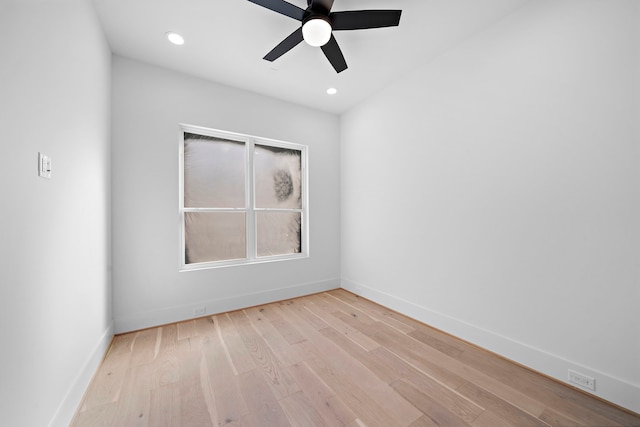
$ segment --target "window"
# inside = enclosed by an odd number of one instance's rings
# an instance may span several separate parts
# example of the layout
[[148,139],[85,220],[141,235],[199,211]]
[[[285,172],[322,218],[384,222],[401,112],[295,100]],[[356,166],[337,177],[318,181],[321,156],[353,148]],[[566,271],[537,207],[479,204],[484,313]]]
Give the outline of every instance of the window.
[[181,269],[185,270],[308,257],[308,233],[306,157],[306,147],[301,145],[186,125],[180,125],[180,211]]

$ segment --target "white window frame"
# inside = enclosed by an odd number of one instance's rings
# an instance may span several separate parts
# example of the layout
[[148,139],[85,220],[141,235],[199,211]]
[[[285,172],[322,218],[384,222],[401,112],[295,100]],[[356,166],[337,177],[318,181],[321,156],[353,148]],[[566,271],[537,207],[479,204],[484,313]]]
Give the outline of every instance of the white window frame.
[[[179,124],[179,131],[179,271],[187,271],[288,260],[300,259],[309,257],[309,220],[308,197],[308,147],[304,145],[221,130],[186,124]],[[184,132],[241,142],[245,143],[245,208],[185,208],[184,203]],[[246,212],[246,258],[186,264],[185,219],[185,212]],[[255,208],[254,190],[255,186],[253,164],[254,148],[255,144],[296,150],[301,152],[301,188],[302,194],[301,209]],[[301,251],[298,253],[257,257],[256,211],[270,211],[301,212]]]

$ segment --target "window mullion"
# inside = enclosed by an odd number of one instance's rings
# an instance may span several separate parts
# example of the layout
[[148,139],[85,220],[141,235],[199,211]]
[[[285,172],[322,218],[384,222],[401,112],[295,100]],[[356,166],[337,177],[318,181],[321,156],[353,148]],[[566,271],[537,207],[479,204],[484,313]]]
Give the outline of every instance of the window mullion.
[[185,238],[185,227],[184,192],[184,132],[181,128],[180,134],[179,153],[179,222],[180,220],[179,229],[179,242],[180,250],[179,257],[181,266],[186,265],[186,253],[185,249],[186,245]]
[[211,208],[205,207],[187,207],[183,208],[184,213],[185,212],[243,212],[248,210],[245,208]]
[[304,210],[297,208],[256,208],[252,209],[257,212],[263,211],[278,212],[301,212]]
[[257,244],[255,210],[254,179],[254,169],[253,165],[254,161],[254,139],[248,139],[246,146],[247,150],[246,157],[246,174],[245,172],[246,179],[245,184],[246,204],[247,208],[246,223],[247,255],[247,259],[255,259],[257,256]]

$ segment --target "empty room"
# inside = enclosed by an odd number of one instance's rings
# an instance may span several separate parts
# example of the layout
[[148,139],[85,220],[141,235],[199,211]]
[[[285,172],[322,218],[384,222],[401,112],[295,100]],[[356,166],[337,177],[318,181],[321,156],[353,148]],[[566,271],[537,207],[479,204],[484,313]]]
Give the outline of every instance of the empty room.
[[640,0],[0,0],[0,186],[3,198],[0,220],[0,425],[9,427],[164,426],[413,426],[640,426]]

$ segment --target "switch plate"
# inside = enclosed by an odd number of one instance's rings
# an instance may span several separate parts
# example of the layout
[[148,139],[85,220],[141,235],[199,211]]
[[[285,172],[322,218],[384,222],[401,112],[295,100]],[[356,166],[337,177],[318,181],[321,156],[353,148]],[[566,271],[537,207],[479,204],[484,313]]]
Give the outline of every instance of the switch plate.
[[40,152],[38,154],[38,175],[43,178],[50,179],[51,177],[51,158],[46,155]]

